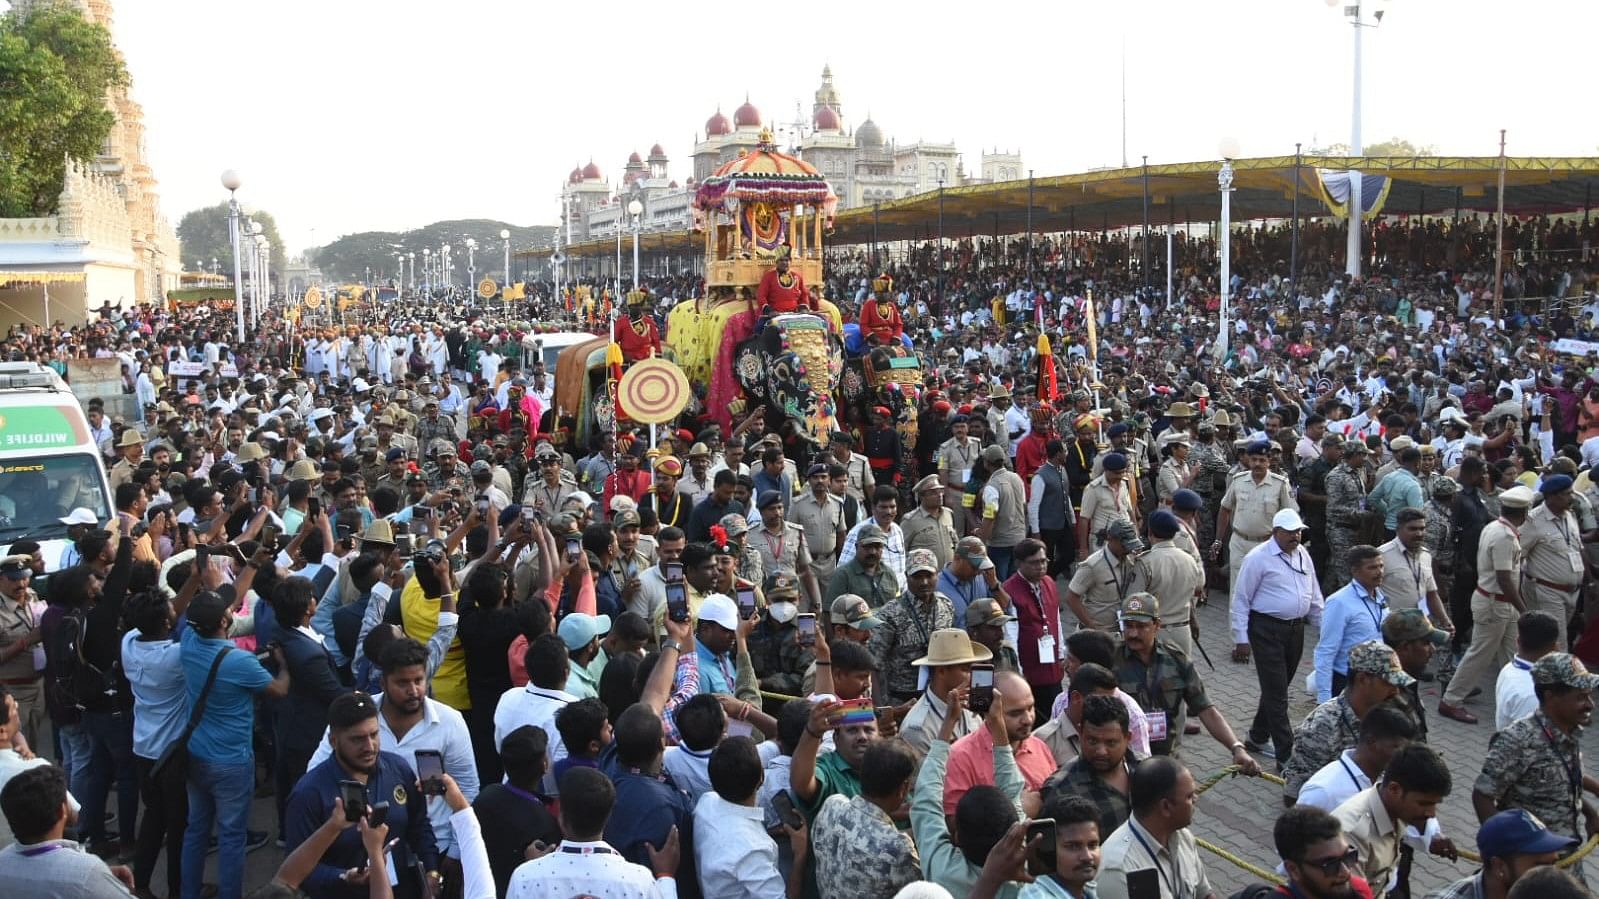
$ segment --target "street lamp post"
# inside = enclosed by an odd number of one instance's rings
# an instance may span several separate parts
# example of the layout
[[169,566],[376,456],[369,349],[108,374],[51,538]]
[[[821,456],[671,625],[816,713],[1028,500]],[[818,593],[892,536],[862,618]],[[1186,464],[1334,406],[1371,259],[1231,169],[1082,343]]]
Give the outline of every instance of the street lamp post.
[[250,320],[254,321],[258,316],[261,301],[259,244],[264,229],[260,222],[251,219],[248,223],[247,250],[250,254],[251,274],[251,313]]
[[509,258],[510,256],[510,231],[507,229],[501,229],[499,235],[504,243],[504,252],[503,273],[504,283],[508,286],[511,282],[511,275]]
[[1233,189],[1234,172],[1231,161],[1239,154],[1237,142],[1229,138],[1223,140],[1221,146],[1222,164],[1218,174],[1218,185],[1221,196],[1221,231],[1219,243],[1220,269],[1220,318],[1217,348],[1220,362],[1224,360],[1228,351],[1230,335],[1229,314],[1230,268],[1230,196]]
[[423,252],[424,260],[424,271],[423,276],[424,286],[424,292],[430,292],[432,283],[432,252],[431,248],[424,248]]
[[[1353,28],[1353,84],[1351,133],[1349,155],[1356,157],[1363,155],[1362,130],[1362,28],[1376,28],[1384,16],[1383,0],[1326,0],[1328,7],[1342,7]],[[1363,249],[1362,236],[1363,188],[1361,172],[1352,169],[1348,172],[1349,184],[1348,212],[1349,216],[1346,271],[1351,277],[1358,277],[1361,272]],[[1364,15],[1369,11],[1371,16],[1369,22]]]
[[475,292],[477,283],[475,276],[475,255],[476,241],[472,238],[466,238],[465,243],[468,254],[468,289]]
[[633,287],[636,291],[640,284],[639,261],[639,238],[643,205],[639,200],[635,199],[629,202],[627,210],[631,218],[633,237]]
[[[410,289],[414,292],[416,286],[415,263],[415,252],[408,252],[406,256],[410,269],[407,281]],[[402,270],[402,278],[403,276],[403,268]]]
[[236,341],[242,347],[244,337],[243,301],[241,281],[240,238],[240,207],[235,193],[242,183],[242,177],[234,170],[230,169],[223,172],[220,177],[221,185],[229,191],[229,237],[233,256],[235,309],[236,315]]
[[[263,288],[265,297],[263,303],[270,305],[272,298],[270,274],[270,257],[271,244],[264,234],[258,237],[258,250],[260,254]],[[259,302],[255,308],[254,324],[258,329],[263,309]]]
[[447,290],[453,287],[451,276],[450,254],[451,248],[449,244],[442,244],[439,260],[442,286]]

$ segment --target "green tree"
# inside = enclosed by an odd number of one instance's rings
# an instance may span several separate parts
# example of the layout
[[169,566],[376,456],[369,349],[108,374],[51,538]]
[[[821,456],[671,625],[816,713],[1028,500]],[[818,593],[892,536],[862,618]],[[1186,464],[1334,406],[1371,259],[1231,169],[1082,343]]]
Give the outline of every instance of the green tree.
[[[186,266],[200,260],[218,259],[219,272],[231,277],[233,269],[233,258],[228,221],[229,208],[226,202],[193,210],[183,216],[176,229],[181,245],[181,258]],[[282,238],[270,213],[257,211],[248,217],[241,215],[241,230],[245,225],[245,218],[252,218],[263,227],[263,233],[271,245],[271,265],[274,273],[283,271],[286,259]]]
[[[306,250],[307,261],[313,261],[326,278],[342,281],[363,279],[369,267],[374,279],[394,277],[396,270],[395,253],[415,253],[418,279],[422,270],[424,247],[437,254],[444,243],[452,246],[453,279],[457,285],[466,284],[468,256],[463,242],[469,237],[476,240],[476,277],[502,279],[504,264],[504,242],[499,236],[500,230],[509,230],[513,253],[531,247],[549,246],[555,230],[553,226],[517,226],[494,220],[473,219],[440,221],[406,232],[373,231],[346,235],[324,246]],[[511,281],[523,279],[524,264],[513,258],[511,262]]]
[[25,16],[10,12],[0,15],[0,136],[0,217],[44,216],[54,213],[64,179],[66,160],[91,161],[99,154],[116,121],[106,102],[108,91],[127,85],[127,72],[106,28],[86,20],[69,6],[52,4],[35,8]]
[[[1366,144],[1362,155],[1369,157],[1391,156],[1396,157],[1431,157],[1436,155],[1436,148],[1432,145],[1417,146],[1408,140],[1397,137],[1393,137],[1388,140]],[[1349,156],[1349,145],[1345,143],[1334,143],[1325,147],[1312,149],[1308,152],[1312,155]]]

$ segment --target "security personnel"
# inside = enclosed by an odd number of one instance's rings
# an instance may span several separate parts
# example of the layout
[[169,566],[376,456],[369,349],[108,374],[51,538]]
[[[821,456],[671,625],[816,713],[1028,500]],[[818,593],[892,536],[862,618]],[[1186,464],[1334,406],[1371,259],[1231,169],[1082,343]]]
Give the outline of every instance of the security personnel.
[[900,521],[907,551],[920,548],[931,550],[938,561],[941,570],[950,563],[958,536],[954,528],[953,515],[944,502],[945,488],[936,475],[929,475],[918,482],[914,489],[919,505]]
[[1117,613],[1126,597],[1143,589],[1135,556],[1145,548],[1130,520],[1118,517],[1103,531],[1104,541],[1100,549],[1085,557],[1076,567],[1067,588],[1064,604],[1073,610],[1081,626],[1114,632],[1118,626]]
[[121,457],[108,474],[109,485],[113,491],[122,484],[131,481],[136,470],[144,455],[144,439],[140,432],[131,427],[124,430],[116,446],[117,451]]
[[[439,855],[426,811],[426,799],[417,788],[417,774],[401,755],[380,750],[378,707],[370,696],[357,692],[341,695],[328,706],[329,738],[334,749],[330,758],[306,771],[289,798],[284,812],[286,844],[301,845],[327,822],[336,799],[341,798],[341,782],[358,783],[367,809],[386,802],[386,824],[396,841],[390,853],[393,869],[388,873],[398,879],[395,896],[412,897],[428,896],[414,871],[418,860],[435,895],[440,886]],[[352,899],[368,894],[364,879],[359,885],[346,882],[344,874],[363,871],[368,857],[358,828],[350,827],[340,831],[302,887],[306,894],[317,899]]]
[[1090,552],[1090,537],[1099,535],[1116,519],[1132,520],[1137,514],[1127,478],[1129,463],[1126,456],[1118,452],[1106,453],[1103,462],[1104,472],[1089,483],[1083,493],[1080,514],[1078,518],[1078,558],[1086,558]]
[[1270,470],[1270,442],[1263,439],[1252,442],[1245,448],[1244,469],[1231,475],[1226,492],[1222,498],[1215,539],[1209,550],[1211,561],[1218,559],[1225,538],[1229,555],[1229,597],[1245,557],[1254,548],[1271,536],[1273,516],[1281,509],[1298,509],[1289,480],[1285,475]]
[[[939,478],[947,489],[944,496],[945,505],[953,511],[960,510],[960,497],[965,493],[965,485],[979,457],[982,447],[980,439],[969,435],[969,418],[963,414],[957,414],[950,419],[952,436],[939,447],[936,454]],[[964,536],[964,528],[959,535]]]
[[1171,511],[1162,509],[1151,514],[1149,521],[1149,532],[1154,542],[1150,550],[1139,557],[1137,562],[1143,589],[1157,598],[1161,625],[1161,638],[1182,651],[1185,656],[1192,655],[1191,630],[1197,629],[1197,619],[1192,617],[1193,604],[1202,594],[1205,581],[1203,569],[1197,559],[1177,544],[1174,538],[1183,533],[1179,518]]
[[759,496],[756,505],[762,524],[761,528],[746,537],[746,544],[752,546],[761,558],[764,576],[780,572],[795,576],[802,585],[811,608],[816,608],[820,600],[820,589],[813,573],[807,535],[803,527],[785,520],[782,495],[777,490],[765,490]]
[[829,491],[828,464],[816,461],[807,471],[809,490],[792,502],[786,517],[787,521],[802,528],[806,534],[813,575],[818,585],[826,585],[834,570],[838,551],[843,545],[848,529],[845,525],[844,502]]

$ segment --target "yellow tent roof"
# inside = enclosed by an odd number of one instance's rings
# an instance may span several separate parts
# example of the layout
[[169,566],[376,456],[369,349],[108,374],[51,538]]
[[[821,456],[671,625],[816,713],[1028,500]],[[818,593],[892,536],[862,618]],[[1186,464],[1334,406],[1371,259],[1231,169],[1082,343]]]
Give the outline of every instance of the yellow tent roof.
[[[1327,215],[1315,170],[1355,170],[1393,178],[1382,214],[1445,214],[1460,209],[1490,211],[1495,208],[1499,157],[1334,157],[1305,155],[1297,159],[1301,215]],[[1032,186],[1032,231],[1039,233],[1101,230],[1142,224],[1145,168],[1136,166],[1033,179]],[[1591,203],[1599,180],[1599,157],[1506,157],[1506,212],[1524,214],[1583,211]],[[948,238],[1021,233],[1027,230],[1029,181],[1019,180],[948,188],[941,191],[944,233]],[[1212,222],[1221,217],[1217,177],[1220,160],[1148,166],[1147,172],[1151,226],[1175,222]],[[828,244],[859,244],[885,241],[931,239],[938,235],[940,191],[933,191],[875,206],[853,208],[840,213]],[[1231,216],[1237,221],[1288,217],[1292,214],[1296,163],[1294,155],[1236,160]],[[640,252],[688,254],[702,251],[703,237],[686,231],[642,233]],[[614,254],[614,238],[583,242],[563,249],[570,257]],[[519,258],[545,258],[554,251],[548,247],[516,252]],[[631,252],[631,236],[624,241],[624,252]]]

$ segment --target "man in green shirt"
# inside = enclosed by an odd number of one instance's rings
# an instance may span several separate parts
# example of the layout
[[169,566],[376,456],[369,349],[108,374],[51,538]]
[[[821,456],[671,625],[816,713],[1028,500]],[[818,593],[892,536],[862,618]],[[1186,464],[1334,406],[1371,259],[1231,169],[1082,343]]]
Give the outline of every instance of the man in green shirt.
[[573,611],[563,618],[557,632],[569,651],[569,677],[567,685],[568,691],[577,698],[598,698],[598,683],[604,667],[592,664],[604,655],[600,645],[600,637],[609,633],[612,628],[610,617],[605,615],[595,616]]
[[[858,769],[868,745],[879,736],[876,720],[867,723],[839,726],[836,721],[842,705],[837,699],[828,698],[815,704],[792,757],[790,771],[790,789],[810,821],[830,795],[841,795],[847,798],[859,795],[861,790]],[[822,754],[818,753],[827,730],[834,730],[835,752]]]
[[1006,732],[1003,697],[997,692],[984,723],[993,738],[994,785],[976,785],[961,797],[952,820],[945,817],[943,803],[947,762],[957,720],[961,720],[968,688],[962,687],[950,691],[947,718],[921,765],[911,798],[911,827],[921,858],[923,876],[958,896],[992,895],[998,899],[1017,899],[1022,883],[1008,880],[991,892],[977,892],[990,851],[1021,818],[1020,797],[1025,786]]
[[887,537],[875,524],[868,524],[858,533],[856,555],[848,562],[836,568],[828,581],[824,601],[828,603],[842,594],[855,594],[865,598],[872,609],[879,609],[899,596],[901,589],[897,577],[889,567],[882,563]]

